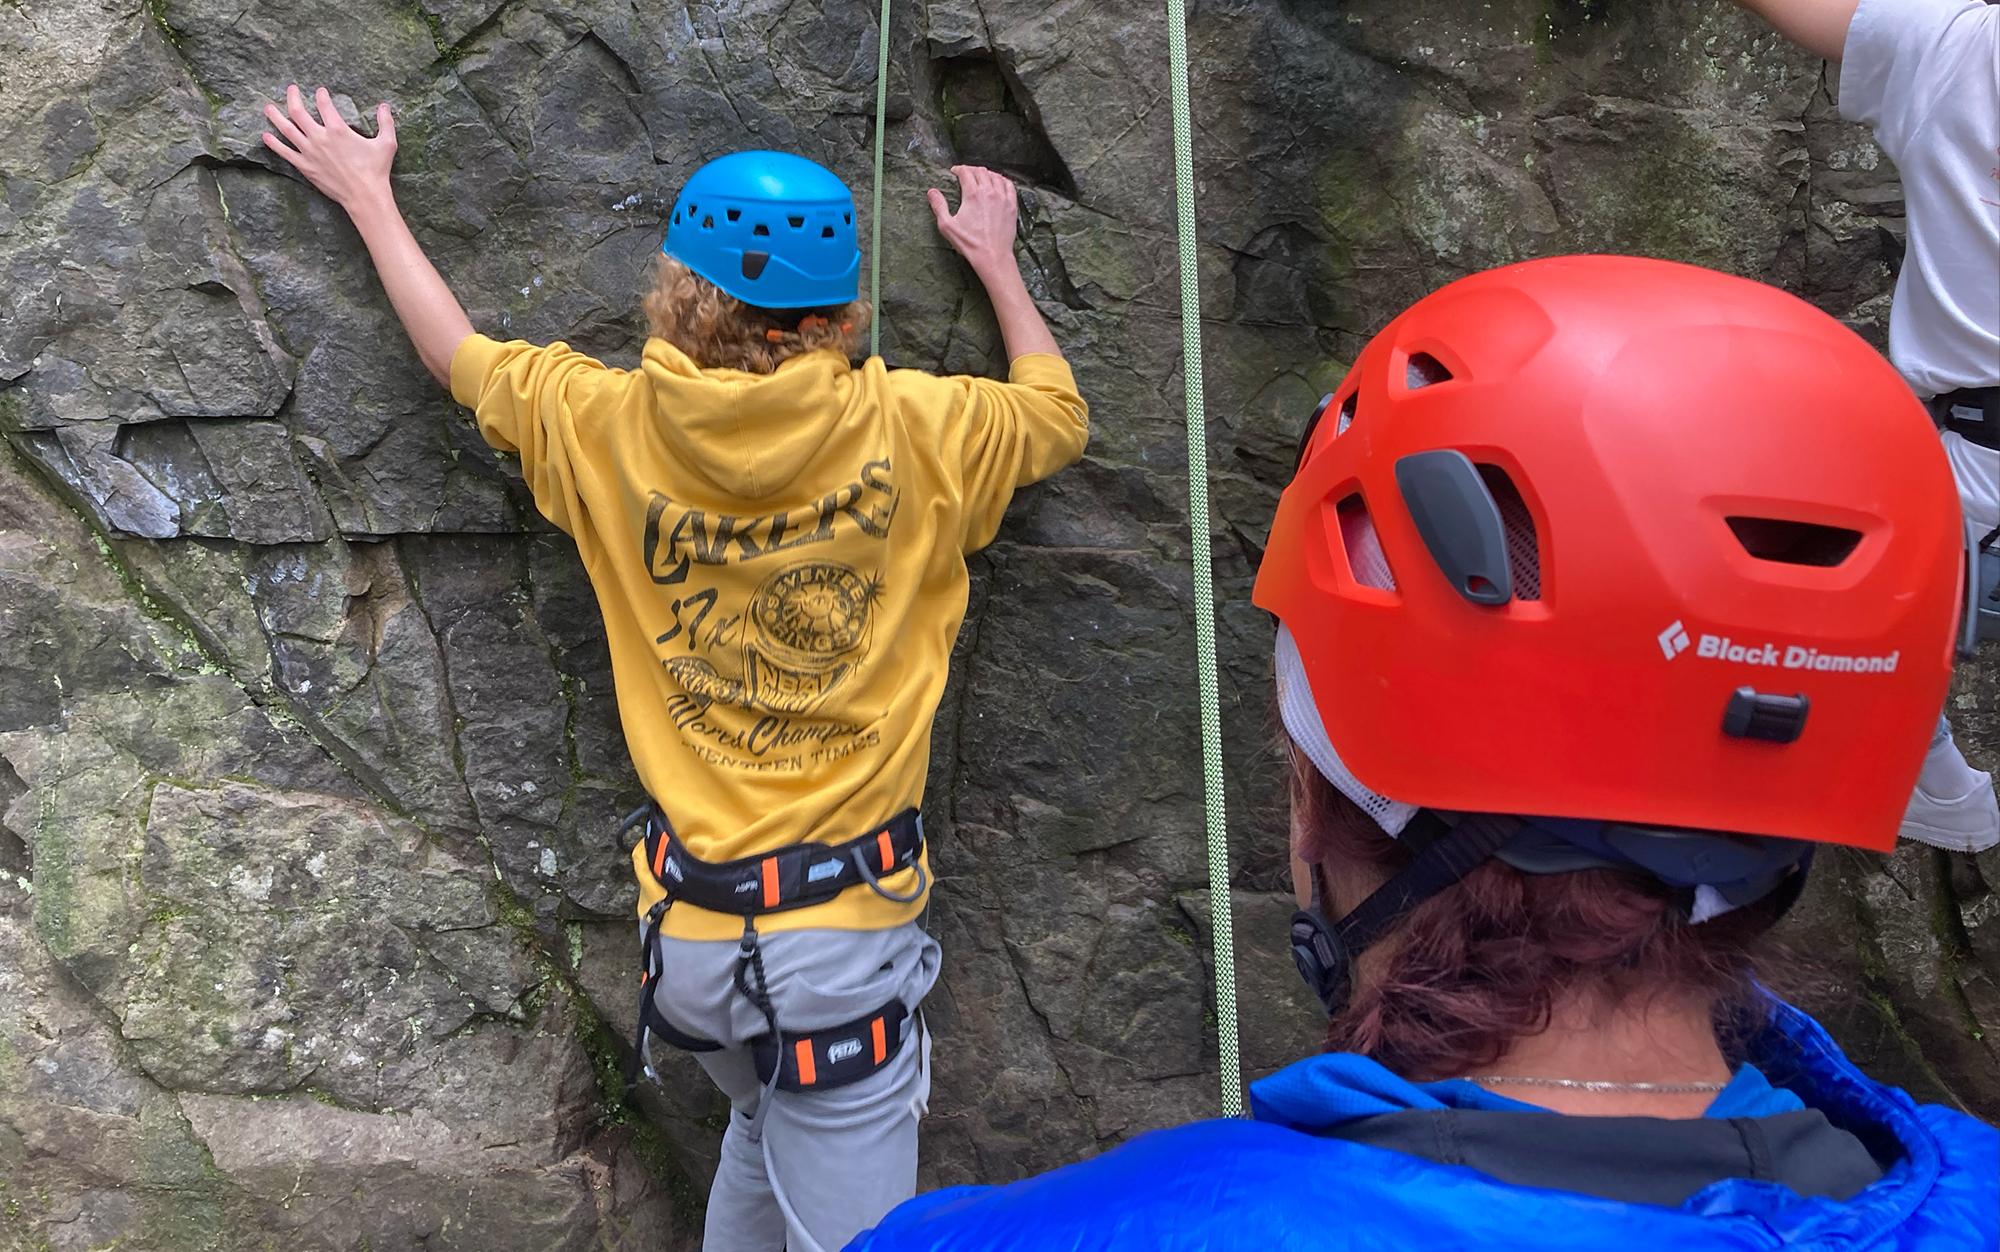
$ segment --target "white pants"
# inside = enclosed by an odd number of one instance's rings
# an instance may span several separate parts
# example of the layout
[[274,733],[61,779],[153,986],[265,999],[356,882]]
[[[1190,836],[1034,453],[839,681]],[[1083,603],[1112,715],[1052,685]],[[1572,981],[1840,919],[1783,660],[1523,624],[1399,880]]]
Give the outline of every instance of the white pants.
[[[733,1106],[706,1215],[703,1252],[835,1252],[915,1193],[918,1126],[929,1096],[928,1037],[917,1024],[889,1065],[860,1082],[818,1093],[774,1092],[753,1138],[766,1089],[759,1082],[748,1041],[768,1031],[762,1013],[734,987],[738,942],[660,939],[663,975],[654,1001],[674,1027],[724,1045],[720,1050],[693,1054]],[[940,947],[914,922],[885,931],[803,930],[767,935],[761,940],[768,991],[781,1028],[807,1032],[856,1020],[896,998],[914,1010],[938,976]]]

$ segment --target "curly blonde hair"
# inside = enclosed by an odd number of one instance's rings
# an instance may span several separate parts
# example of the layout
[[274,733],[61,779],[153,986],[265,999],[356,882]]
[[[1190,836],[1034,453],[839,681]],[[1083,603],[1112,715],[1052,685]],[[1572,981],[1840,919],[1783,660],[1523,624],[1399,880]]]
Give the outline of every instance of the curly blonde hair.
[[768,309],[748,304],[726,293],[671,256],[662,253],[656,258],[654,285],[641,302],[653,335],[679,348],[702,368],[725,368],[769,374],[783,361],[813,351],[832,348],[851,359],[858,355],[873,309],[864,299],[821,309]]

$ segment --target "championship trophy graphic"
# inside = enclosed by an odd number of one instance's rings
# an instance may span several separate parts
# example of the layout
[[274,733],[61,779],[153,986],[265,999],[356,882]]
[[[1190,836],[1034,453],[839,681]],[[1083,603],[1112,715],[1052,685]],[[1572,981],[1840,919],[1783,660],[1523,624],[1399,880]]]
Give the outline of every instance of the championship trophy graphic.
[[800,715],[810,713],[866,654],[872,607],[880,585],[846,565],[833,562],[809,562],[790,566],[772,575],[755,592],[748,607],[741,678],[724,677],[706,660],[691,656],[669,659],[667,668],[695,697],[772,713]]

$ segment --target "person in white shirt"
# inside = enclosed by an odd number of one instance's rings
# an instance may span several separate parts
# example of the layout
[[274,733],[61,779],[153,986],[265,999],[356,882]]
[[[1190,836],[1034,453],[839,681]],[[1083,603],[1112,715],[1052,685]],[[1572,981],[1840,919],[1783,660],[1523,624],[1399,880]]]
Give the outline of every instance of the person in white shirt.
[[[1843,117],[1867,124],[1901,175],[1907,208],[1907,248],[1892,300],[1889,358],[1936,416],[1960,492],[1976,598],[1978,553],[2000,541],[2000,4],[1969,0],[1739,0],[1805,49],[1839,65],[1838,104]],[[1903,836],[1957,851],[1980,851],[2000,843],[2000,812],[1991,777],[1966,763],[1943,718],[1902,826]]]

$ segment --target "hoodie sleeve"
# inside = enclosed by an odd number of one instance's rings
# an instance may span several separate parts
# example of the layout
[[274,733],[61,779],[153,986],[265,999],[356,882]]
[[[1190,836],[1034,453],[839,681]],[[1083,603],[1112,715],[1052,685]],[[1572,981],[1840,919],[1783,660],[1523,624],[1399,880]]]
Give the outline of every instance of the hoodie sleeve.
[[521,471],[540,512],[563,531],[574,535],[582,507],[576,478],[583,467],[578,435],[578,413],[609,371],[599,362],[558,342],[543,348],[521,341],[502,343],[475,333],[459,346],[451,363],[451,389],[454,399],[474,411],[482,437],[497,450],[518,452]]
[[1008,383],[966,376],[954,380],[966,389],[961,466],[963,552],[973,552],[992,541],[1015,489],[1047,477],[1080,459],[1088,438],[1088,406],[1078,393],[1072,371],[1063,357],[1047,354],[1027,354],[1012,361]]

